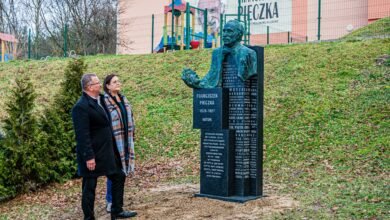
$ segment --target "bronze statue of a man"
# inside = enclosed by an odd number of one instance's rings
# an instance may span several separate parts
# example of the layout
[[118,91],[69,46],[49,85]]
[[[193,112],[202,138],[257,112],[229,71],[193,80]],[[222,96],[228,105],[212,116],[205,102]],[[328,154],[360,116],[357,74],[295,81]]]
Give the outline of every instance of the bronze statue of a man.
[[214,50],[212,54],[212,61],[210,69],[206,76],[200,80],[198,75],[191,69],[187,68],[183,70],[182,75],[182,79],[189,87],[194,88],[213,88],[222,86],[222,64],[226,56],[230,55],[234,57],[235,62],[237,66],[237,74],[239,78],[243,81],[247,80],[252,76],[257,74],[257,57],[255,51],[241,44],[242,39],[244,32],[244,27],[239,21],[235,20],[231,20],[224,25],[223,32],[223,37],[224,45]]

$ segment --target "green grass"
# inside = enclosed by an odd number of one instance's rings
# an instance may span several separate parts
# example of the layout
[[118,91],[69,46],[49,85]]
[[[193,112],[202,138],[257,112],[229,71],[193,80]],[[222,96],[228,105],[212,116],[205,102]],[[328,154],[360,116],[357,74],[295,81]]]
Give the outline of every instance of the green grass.
[[[293,195],[302,205],[298,208],[273,217],[283,219],[300,219],[306,217],[313,219],[339,219],[384,218],[389,215],[390,193],[389,181],[390,157],[389,151],[390,141],[390,68],[387,64],[376,65],[375,59],[384,54],[390,54],[390,39],[372,39],[364,41],[347,41],[312,44],[268,46],[265,50],[265,118],[264,133],[266,182],[286,186],[281,192]],[[119,73],[124,85],[123,93],[128,97],[134,108],[137,129],[136,138],[137,142],[136,151],[139,160],[155,160],[161,158],[174,158],[191,157],[199,153],[199,131],[192,129],[192,90],[186,87],[180,79],[181,70],[185,67],[191,67],[203,76],[207,71],[210,63],[211,50],[183,51],[166,54],[159,54],[123,56],[104,56],[86,57],[90,72],[96,72],[101,78],[108,73],[115,72]],[[38,114],[46,106],[58,89],[67,60],[52,60],[50,61],[17,61],[0,65],[0,110],[4,108],[4,101],[18,68],[29,68],[39,95]],[[177,181],[195,181],[191,177]],[[0,114],[0,119],[5,119],[3,109]]]
[[342,38],[342,39],[350,41],[370,38],[387,37],[387,39],[390,35],[390,17],[386,17],[388,18],[383,18],[379,20],[378,20],[373,23],[362,28],[358,29],[347,35]]
[[345,42],[320,44],[311,46],[301,45],[278,47],[273,62],[266,65],[265,110],[266,114],[265,129],[265,142],[267,149],[266,167],[271,174],[271,179],[288,185],[287,192],[293,191],[297,199],[301,201],[306,208],[303,212],[296,210],[288,214],[293,218],[300,216],[307,216],[319,218],[363,218],[388,215],[389,199],[388,171],[390,167],[389,154],[390,139],[388,135],[390,131],[390,111],[389,66],[375,66],[375,58],[383,54],[389,54],[390,40],[373,40],[356,43]]

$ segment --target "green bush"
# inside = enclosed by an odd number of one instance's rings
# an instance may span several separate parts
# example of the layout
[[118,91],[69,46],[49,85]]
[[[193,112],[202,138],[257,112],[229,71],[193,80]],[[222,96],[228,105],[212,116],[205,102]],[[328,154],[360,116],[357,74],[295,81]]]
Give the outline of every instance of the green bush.
[[52,180],[57,181],[65,180],[75,175],[76,171],[75,144],[74,132],[70,113],[73,106],[77,101],[81,94],[81,89],[80,80],[87,67],[83,59],[72,59],[68,64],[65,70],[65,79],[61,84],[61,88],[58,94],[56,94],[53,104],[45,113],[41,124],[43,133],[47,135],[46,143],[50,148],[50,156],[52,161],[52,168],[55,172],[53,173]]
[[0,197],[6,197],[13,196],[17,193],[33,189],[49,180],[50,170],[46,163],[45,157],[46,145],[40,145],[45,138],[39,131],[38,122],[33,112],[36,95],[32,83],[27,75],[20,71],[18,75],[21,76],[15,80],[15,86],[11,93],[6,104],[6,111],[8,116],[4,122],[4,128],[5,136],[1,143],[0,158],[2,162],[0,170]]
[[36,95],[32,84],[26,73],[20,73],[15,81],[16,85],[8,100],[6,112],[8,116],[4,122],[4,135],[0,133],[0,201],[6,198],[12,197],[19,193],[34,190],[43,184],[55,181],[62,181],[70,178],[74,176],[76,172],[75,143],[74,133],[70,113],[73,106],[81,94],[81,89],[80,80],[83,73],[87,69],[83,59],[73,59],[69,63],[65,71],[65,79],[61,84],[61,88],[54,101],[50,107],[46,110],[41,118],[37,118],[33,113]]

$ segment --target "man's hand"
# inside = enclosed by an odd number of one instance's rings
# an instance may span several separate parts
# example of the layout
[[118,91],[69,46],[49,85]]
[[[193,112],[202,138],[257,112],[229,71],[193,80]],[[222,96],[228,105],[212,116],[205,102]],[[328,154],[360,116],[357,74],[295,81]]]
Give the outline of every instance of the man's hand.
[[91,171],[95,170],[96,162],[95,164],[95,159],[90,159],[92,160],[89,160],[86,162],[87,168]]

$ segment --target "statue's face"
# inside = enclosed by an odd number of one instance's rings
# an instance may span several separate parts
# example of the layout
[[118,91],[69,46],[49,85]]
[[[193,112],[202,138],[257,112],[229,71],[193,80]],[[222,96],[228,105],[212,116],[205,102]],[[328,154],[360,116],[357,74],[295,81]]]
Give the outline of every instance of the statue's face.
[[240,40],[240,34],[238,29],[239,28],[234,25],[230,24],[232,23],[228,23],[224,26],[223,31],[223,40],[225,45],[230,46],[234,45],[234,44]]

